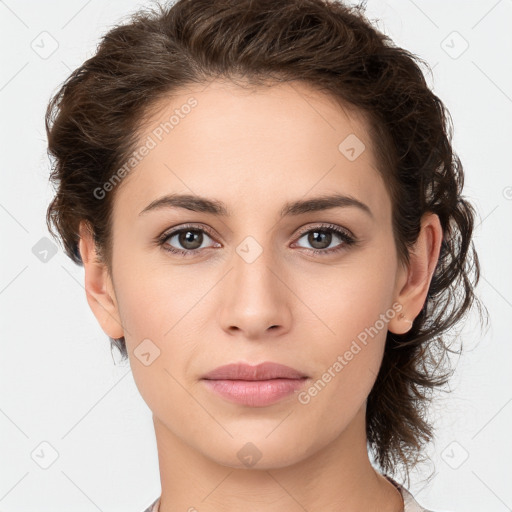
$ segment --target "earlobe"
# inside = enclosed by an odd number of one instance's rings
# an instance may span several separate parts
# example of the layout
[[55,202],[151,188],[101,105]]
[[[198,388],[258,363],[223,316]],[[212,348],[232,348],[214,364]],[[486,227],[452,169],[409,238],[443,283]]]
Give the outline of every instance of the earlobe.
[[87,301],[92,311],[99,323],[103,331],[111,338],[120,338],[124,336],[124,331],[121,323],[118,306],[115,296],[112,282],[106,264],[98,261],[97,253],[92,230],[86,222],[82,221],[80,225],[79,233],[80,237],[79,244],[79,249],[85,272],[85,288]]
[[402,309],[398,315],[390,321],[388,327],[389,331],[398,334],[403,334],[409,331],[416,317],[424,306],[430,283],[438,261],[443,235],[443,231],[438,216],[432,212],[428,212],[422,217],[421,229],[416,243],[410,255],[410,263],[405,275],[405,283],[401,287],[396,300],[402,305]]

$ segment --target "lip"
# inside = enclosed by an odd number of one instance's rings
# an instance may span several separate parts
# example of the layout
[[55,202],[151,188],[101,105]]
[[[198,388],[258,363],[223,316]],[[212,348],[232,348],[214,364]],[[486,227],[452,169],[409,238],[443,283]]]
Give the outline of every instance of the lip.
[[210,372],[201,379],[209,389],[231,402],[252,407],[264,407],[275,403],[296,392],[303,387],[308,376],[293,368],[276,363],[267,362],[254,366],[243,363],[237,363],[221,366]]
[[308,376],[296,369],[278,363],[270,362],[266,362],[253,366],[242,362],[221,366],[206,374],[201,378],[211,380],[244,380],[249,381],[277,379],[301,379]]

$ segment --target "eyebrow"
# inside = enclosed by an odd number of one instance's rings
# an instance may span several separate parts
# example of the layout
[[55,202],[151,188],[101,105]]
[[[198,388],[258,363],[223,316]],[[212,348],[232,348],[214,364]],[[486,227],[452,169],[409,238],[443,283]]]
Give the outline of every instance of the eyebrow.
[[[226,204],[221,201],[190,194],[170,194],[159,198],[153,201],[140,212],[139,216],[148,212],[168,208],[179,208],[197,212],[209,213],[213,215],[227,217],[231,216]],[[330,195],[325,195],[304,200],[298,200],[285,203],[280,213],[280,217],[291,216],[297,216],[305,213],[325,210],[342,207],[355,207],[363,211],[373,219],[374,217],[370,208],[365,204],[352,196],[339,194],[334,194]]]

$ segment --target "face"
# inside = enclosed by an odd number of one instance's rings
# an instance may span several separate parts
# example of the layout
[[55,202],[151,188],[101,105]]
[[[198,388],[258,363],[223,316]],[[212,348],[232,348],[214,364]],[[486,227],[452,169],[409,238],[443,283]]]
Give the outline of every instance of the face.
[[[363,117],[304,85],[279,84],[270,88],[243,89],[231,84],[216,82],[183,91],[160,105],[141,131],[139,147],[149,148],[116,191],[113,215],[112,297],[121,332],[108,334],[125,337],[135,382],[161,430],[222,465],[243,467],[238,451],[250,441],[263,456],[260,465],[269,468],[290,464],[322,449],[345,432],[361,414],[380,367],[388,324],[397,314],[397,295],[406,279],[399,266],[392,232],[390,199],[380,175]],[[224,364],[242,362],[253,365],[268,361],[290,366],[306,376],[292,392],[271,403],[255,405],[236,403],[212,390],[202,376]],[[346,196],[356,201],[299,204],[333,195]],[[156,201],[172,194],[193,196],[180,204]],[[198,203],[199,197],[212,203]]]

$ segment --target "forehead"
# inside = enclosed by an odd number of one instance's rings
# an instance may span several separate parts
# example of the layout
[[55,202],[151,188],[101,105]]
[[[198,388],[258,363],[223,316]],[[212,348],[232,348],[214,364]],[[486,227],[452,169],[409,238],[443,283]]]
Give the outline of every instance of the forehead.
[[244,87],[231,83],[214,81],[208,84],[194,85],[154,104],[139,131],[138,152],[144,145],[148,148],[118,188],[117,207],[130,206],[140,212],[149,202],[167,193],[178,192],[218,198],[240,212],[261,205],[279,209],[283,202],[306,196],[339,192],[362,198],[378,214],[385,216],[389,206],[382,198],[386,191],[379,173],[365,118],[360,112],[305,84],[296,82],[257,87]]

